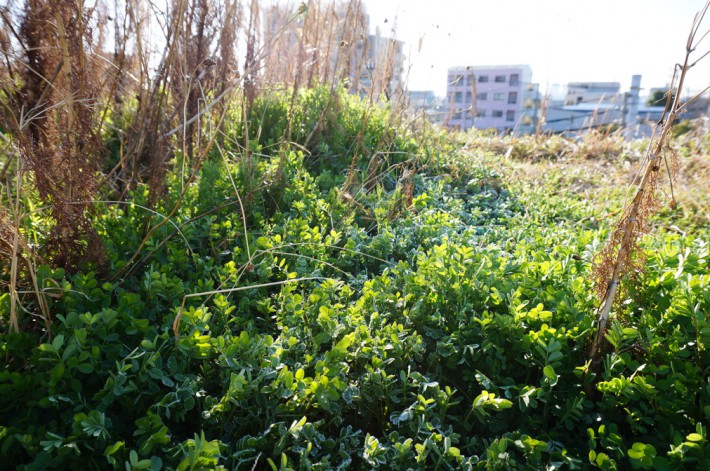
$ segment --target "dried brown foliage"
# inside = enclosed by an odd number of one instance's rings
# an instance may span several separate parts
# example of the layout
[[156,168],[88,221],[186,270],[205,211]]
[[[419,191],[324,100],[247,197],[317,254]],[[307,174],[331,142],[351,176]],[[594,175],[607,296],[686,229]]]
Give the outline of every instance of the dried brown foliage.
[[238,45],[238,34],[241,27],[242,13],[242,4],[237,0],[226,0],[223,10],[218,10],[219,16],[216,21],[221,25],[219,32],[217,47],[217,61],[215,75],[217,92],[221,95],[227,89],[229,85],[234,79],[239,77],[238,64],[236,53]]
[[186,1],[171,2],[164,30],[165,43],[161,58],[154,73],[149,70],[150,53],[143,50],[144,36],[149,28],[150,14],[140,8],[137,1],[129,11],[131,23],[136,34],[136,45],[140,55],[140,80],[136,94],[138,104],[126,137],[125,154],[122,158],[123,168],[120,178],[124,185],[124,191],[141,182],[148,182],[152,201],[156,201],[163,195],[165,175],[167,171],[167,163],[173,155],[171,149],[161,132],[169,126],[169,119],[165,116],[170,104],[168,94],[163,91],[169,86],[169,77],[176,63],[177,49],[177,32],[183,15]]
[[57,266],[75,270],[82,261],[99,261],[101,254],[101,244],[90,223],[91,202],[96,189],[97,156],[100,146],[96,117],[97,113],[95,77],[95,66],[87,49],[94,41],[92,37],[91,11],[81,10],[77,3],[67,0],[55,2],[51,5],[39,0],[26,0],[16,37],[22,52],[18,62],[20,88],[11,94],[6,116],[16,136],[21,157],[30,169],[41,198],[49,204],[55,222],[44,249],[51,261]]
[[243,83],[245,99],[245,104],[244,108],[246,117],[247,111],[251,109],[258,92],[259,76],[259,56],[258,51],[259,47],[260,27],[260,9],[258,0],[252,0],[249,9],[249,20],[246,32],[246,50],[243,71]]
[[176,52],[176,63],[172,70],[173,75],[170,81],[173,97],[180,106],[180,122],[184,126],[182,135],[184,146],[183,151],[190,162],[193,158],[195,146],[200,144],[198,132],[199,122],[189,120],[200,112],[200,102],[205,100],[214,83],[212,72],[213,67],[216,63],[211,56],[211,45],[219,33],[219,26],[217,22],[217,8],[210,0],[194,0],[189,2],[183,1],[177,1],[173,10],[174,14],[182,20],[177,22],[179,29],[175,38]]
[[399,90],[393,78],[402,72],[402,42],[378,35],[368,35],[368,17],[360,0],[331,2],[322,2],[318,0],[303,2],[296,12],[282,5],[272,5],[265,13],[265,31],[262,81],[265,86],[277,87],[285,85],[297,89],[318,84],[345,84],[352,92],[367,96],[377,102],[382,96],[392,101]]
[[358,90],[359,80],[365,69],[367,25],[364,10],[359,1],[322,3],[318,0],[312,0],[303,4],[296,12],[281,5],[272,5],[266,12],[264,55],[263,82],[266,86],[288,85],[296,89],[317,84],[331,84],[349,80],[351,89]]
[[[592,276],[594,281],[596,293],[599,299],[604,299],[609,290],[609,286],[616,267],[618,267],[618,272],[626,274],[634,278],[643,271],[645,263],[645,257],[638,244],[639,238],[648,231],[648,218],[658,207],[658,198],[656,191],[659,178],[659,170],[654,170],[642,190],[637,192],[632,204],[626,206],[622,215],[615,225],[607,242],[600,252],[596,254],[592,268]],[[655,162],[655,166],[659,168],[659,162]]]

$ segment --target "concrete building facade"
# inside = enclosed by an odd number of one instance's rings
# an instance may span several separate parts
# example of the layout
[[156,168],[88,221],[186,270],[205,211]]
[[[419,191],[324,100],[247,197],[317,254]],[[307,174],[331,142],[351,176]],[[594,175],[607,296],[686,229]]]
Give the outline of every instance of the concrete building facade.
[[538,84],[532,83],[532,69],[526,65],[501,65],[499,66],[472,66],[456,67],[448,69],[447,94],[448,118],[446,124],[450,127],[456,127],[464,130],[474,127],[480,129],[494,129],[504,132],[513,132],[517,134],[529,134],[535,131],[540,96]]

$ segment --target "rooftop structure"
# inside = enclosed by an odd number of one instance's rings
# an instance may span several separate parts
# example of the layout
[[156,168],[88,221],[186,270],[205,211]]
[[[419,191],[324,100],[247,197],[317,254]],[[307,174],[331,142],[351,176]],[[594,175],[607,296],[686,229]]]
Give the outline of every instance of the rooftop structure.
[[564,106],[576,105],[584,103],[614,103],[621,104],[622,96],[620,93],[620,82],[570,82],[567,87],[567,93],[565,97]]

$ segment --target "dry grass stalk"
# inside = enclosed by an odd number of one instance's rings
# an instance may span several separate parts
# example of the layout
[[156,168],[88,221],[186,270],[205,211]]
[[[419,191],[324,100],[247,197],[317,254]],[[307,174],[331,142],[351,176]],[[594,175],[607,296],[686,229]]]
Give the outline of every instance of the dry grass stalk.
[[17,291],[18,269],[18,262],[21,258],[20,249],[20,235],[17,226],[17,218],[14,225],[5,208],[0,206],[0,255],[11,261],[10,266],[8,292],[10,296],[10,305],[9,332],[19,332],[17,310],[19,303]]
[[[697,39],[701,24],[710,4],[709,0],[701,11],[695,16],[686,45],[686,54],[683,64],[677,66],[678,81],[673,80],[663,120],[656,129],[651,139],[647,150],[645,167],[640,175],[634,196],[627,206],[605,246],[595,259],[593,269],[598,295],[602,301],[597,317],[597,331],[589,352],[589,357],[593,364],[598,364],[602,354],[602,343],[612,307],[617,296],[619,284],[622,278],[636,273],[642,269],[643,256],[638,246],[638,240],[647,229],[648,217],[657,206],[656,189],[664,158],[664,153],[668,147],[672,127],[677,118],[681,105],[679,99],[686,75],[696,62],[690,63],[691,55],[704,35]],[[673,171],[678,165],[666,165],[671,182],[674,178]],[[671,206],[675,205],[675,201],[671,200]],[[669,100],[674,95],[673,102]]]
[[[38,263],[47,263],[37,255],[23,235],[21,229],[21,223],[26,217],[21,213],[22,209],[21,203],[23,190],[21,183],[14,186],[15,195],[10,194],[10,188],[7,188],[7,208],[0,206],[0,258],[11,262],[9,268],[4,264],[0,265],[2,279],[9,279],[7,288],[10,298],[9,332],[19,332],[19,318],[18,314],[22,304],[19,294],[22,292],[35,293],[39,316],[43,320],[45,333],[51,337],[51,328],[52,321],[45,291],[39,287],[35,268]],[[17,179],[21,182],[24,170],[22,161],[17,171]],[[9,269],[9,273],[5,270]]]
[[252,0],[250,4],[249,15],[249,21],[246,33],[246,51],[244,64],[243,68],[244,72],[243,84],[245,97],[245,121],[257,95],[258,91],[259,67],[260,69],[258,50],[259,52],[260,22],[260,8],[258,0]]
[[177,63],[173,70],[173,74],[170,84],[173,90],[173,96],[181,104],[183,129],[183,154],[188,157],[182,161],[193,161],[195,146],[200,144],[200,124],[199,120],[191,121],[199,112],[200,103],[214,84],[212,73],[212,68],[216,63],[211,56],[210,46],[218,35],[217,10],[213,2],[206,0],[192,0],[188,4],[184,15],[179,23],[180,30],[177,36]]
[[[191,4],[186,0],[175,0],[168,2],[166,11],[161,11],[152,3],[147,4],[136,0],[127,0],[123,12],[118,12],[118,7],[114,8],[116,45],[113,61],[117,75],[115,86],[115,115],[121,117],[128,110],[132,122],[119,134],[121,153],[118,163],[102,178],[117,190],[117,199],[123,199],[130,190],[140,183],[147,182],[150,188],[151,202],[156,202],[164,192],[164,179],[172,152],[165,131],[173,126],[183,107],[175,103],[170,91],[184,99],[180,103],[185,104],[186,88],[180,74],[186,69],[183,53],[191,48],[181,33],[184,19]],[[162,33],[162,49],[158,58],[151,49],[150,34]],[[135,98],[135,109],[124,110],[124,100]],[[166,18],[165,23],[157,22],[156,18]]]
[[221,12],[221,17],[219,21],[222,26],[219,32],[218,45],[218,58],[216,68],[216,79],[217,91],[220,95],[227,89],[234,78],[239,76],[237,60],[235,53],[238,46],[238,35],[241,25],[242,10],[241,3],[237,0],[226,0],[224,8]]
[[292,86],[297,89],[306,86],[313,86],[317,84],[329,84],[348,83],[352,91],[359,91],[359,81],[365,67],[366,51],[366,17],[363,6],[359,0],[347,2],[331,2],[324,5],[318,0],[311,0],[301,4],[295,14],[291,9],[282,5],[272,5],[266,12],[264,64],[261,76],[264,84],[271,87]]

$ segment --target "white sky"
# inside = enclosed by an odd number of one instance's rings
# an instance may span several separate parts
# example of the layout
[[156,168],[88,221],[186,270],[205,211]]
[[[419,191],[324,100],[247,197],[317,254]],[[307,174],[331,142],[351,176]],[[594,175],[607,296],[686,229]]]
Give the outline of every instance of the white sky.
[[[405,41],[405,50],[412,61],[408,81],[410,90],[434,90],[440,97],[445,94],[447,69],[452,66],[472,65],[529,64],[533,71],[533,81],[539,83],[543,91],[550,85],[578,81],[620,81],[622,90],[629,89],[632,74],[642,74],[642,96],[647,94],[649,88],[665,86],[671,80],[674,64],[684,60],[686,42],[694,15],[704,6],[706,0],[363,0],[369,14],[371,31],[378,25],[383,36],[392,35],[392,28],[396,26],[396,37]],[[710,55],[687,74],[685,92],[702,90],[710,84]],[[710,49],[710,35],[700,45],[694,57],[698,58]],[[703,22],[700,36],[710,29],[710,11]]]

